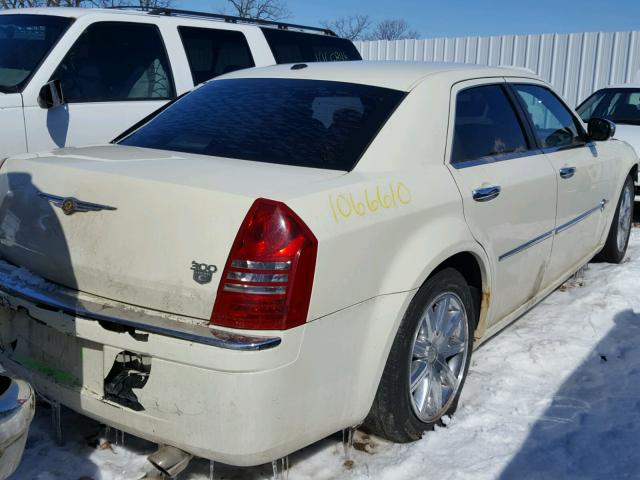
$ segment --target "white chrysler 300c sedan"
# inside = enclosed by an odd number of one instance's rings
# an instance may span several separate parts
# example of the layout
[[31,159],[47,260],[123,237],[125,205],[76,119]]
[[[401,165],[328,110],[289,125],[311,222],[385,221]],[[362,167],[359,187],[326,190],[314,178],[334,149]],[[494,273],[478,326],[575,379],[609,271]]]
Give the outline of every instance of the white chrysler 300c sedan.
[[545,83],[521,71],[445,64],[355,63],[285,65],[232,73],[207,83],[130,129],[111,145],[68,149],[9,158],[0,169],[0,361],[10,372],[28,379],[41,394],[120,430],[199,456],[244,467],[274,460],[344,428],[364,423],[369,430],[397,442],[414,441],[455,410],[474,347],[522,314],[595,256],[619,263],[625,254],[631,225],[637,156],[625,142],[610,140],[616,126],[595,117],[586,132],[580,119]]

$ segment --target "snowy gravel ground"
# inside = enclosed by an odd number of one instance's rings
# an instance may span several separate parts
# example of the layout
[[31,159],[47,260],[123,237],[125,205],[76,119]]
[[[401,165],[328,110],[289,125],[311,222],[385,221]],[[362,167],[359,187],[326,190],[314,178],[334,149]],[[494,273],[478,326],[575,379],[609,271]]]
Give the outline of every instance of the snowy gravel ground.
[[[439,428],[412,445],[395,445],[357,432],[352,461],[345,462],[339,436],[328,438],[291,456],[290,479],[486,479],[609,479],[640,478],[640,291],[640,229],[634,229],[627,257],[622,265],[590,264],[584,278],[585,286],[567,284],[475,352],[458,411],[445,428]],[[145,457],[155,449],[153,444],[127,436],[123,446],[104,444],[105,432],[99,425],[68,410],[63,411],[64,446],[58,447],[53,440],[49,409],[40,406],[32,427],[22,465],[13,479],[82,480],[141,479],[151,470]],[[271,465],[249,470],[216,465],[215,479],[271,479]],[[209,463],[197,459],[179,478],[183,480],[209,479]]]

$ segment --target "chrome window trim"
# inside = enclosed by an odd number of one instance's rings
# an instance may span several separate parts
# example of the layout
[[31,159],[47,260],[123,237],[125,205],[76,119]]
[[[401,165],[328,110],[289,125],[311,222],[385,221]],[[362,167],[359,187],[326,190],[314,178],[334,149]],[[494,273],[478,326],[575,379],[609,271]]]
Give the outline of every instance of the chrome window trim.
[[462,169],[480,165],[484,165],[523,158],[542,154],[543,152],[538,149],[534,149],[521,152],[512,152],[493,156],[481,157],[481,158],[454,163],[450,161],[450,165],[457,169]]
[[594,142],[590,141],[586,141],[578,143],[573,143],[569,145],[552,147],[544,147],[541,151],[546,154],[557,153],[555,152],[580,148],[590,148],[596,146]]
[[16,268],[3,261],[0,265],[0,306],[14,310],[26,309],[30,317],[37,318],[37,314],[31,311],[33,308],[63,313],[73,317],[127,327],[139,332],[155,334],[195,343],[236,351],[257,351],[273,348],[281,344],[281,338],[273,336],[254,336],[230,332],[210,327],[204,324],[195,324],[193,319],[186,318],[180,322],[177,316],[129,306],[72,290],[47,282],[36,285],[20,284],[11,281],[10,272]]
[[546,232],[539,236],[534,238],[499,256],[498,261],[502,261],[523,251],[545,240],[546,239],[565,231],[574,226],[598,210],[603,211],[609,200],[603,199],[597,206],[581,214],[569,221],[553,229]]

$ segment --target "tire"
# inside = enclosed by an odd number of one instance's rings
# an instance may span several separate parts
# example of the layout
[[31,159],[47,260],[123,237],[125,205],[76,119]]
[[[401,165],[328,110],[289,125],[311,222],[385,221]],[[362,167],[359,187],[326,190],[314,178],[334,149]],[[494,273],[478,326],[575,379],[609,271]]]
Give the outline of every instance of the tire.
[[[435,425],[442,425],[442,416],[454,414],[468,370],[471,356],[476,317],[471,289],[458,271],[447,267],[433,276],[419,289],[406,312],[393,343],[372,408],[364,424],[369,431],[394,442],[405,443],[420,439],[425,431],[432,430]],[[412,374],[415,386],[412,390]],[[448,373],[442,365],[447,364]],[[414,381],[422,377],[420,382]]]
[[625,180],[609,232],[604,247],[596,257],[596,260],[612,263],[620,263],[623,259],[626,253],[633,219],[634,201],[634,182],[629,175]]

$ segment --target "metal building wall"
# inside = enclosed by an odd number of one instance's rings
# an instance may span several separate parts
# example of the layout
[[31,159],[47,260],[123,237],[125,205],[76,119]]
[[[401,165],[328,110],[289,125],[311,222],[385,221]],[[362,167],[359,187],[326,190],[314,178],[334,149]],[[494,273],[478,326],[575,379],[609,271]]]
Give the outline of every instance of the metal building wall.
[[598,88],[613,84],[640,82],[640,31],[626,32],[522,35],[481,37],[437,38],[421,40],[379,41],[355,42],[364,59],[371,60],[399,60],[440,61],[523,67],[531,70],[548,81],[574,106]]

